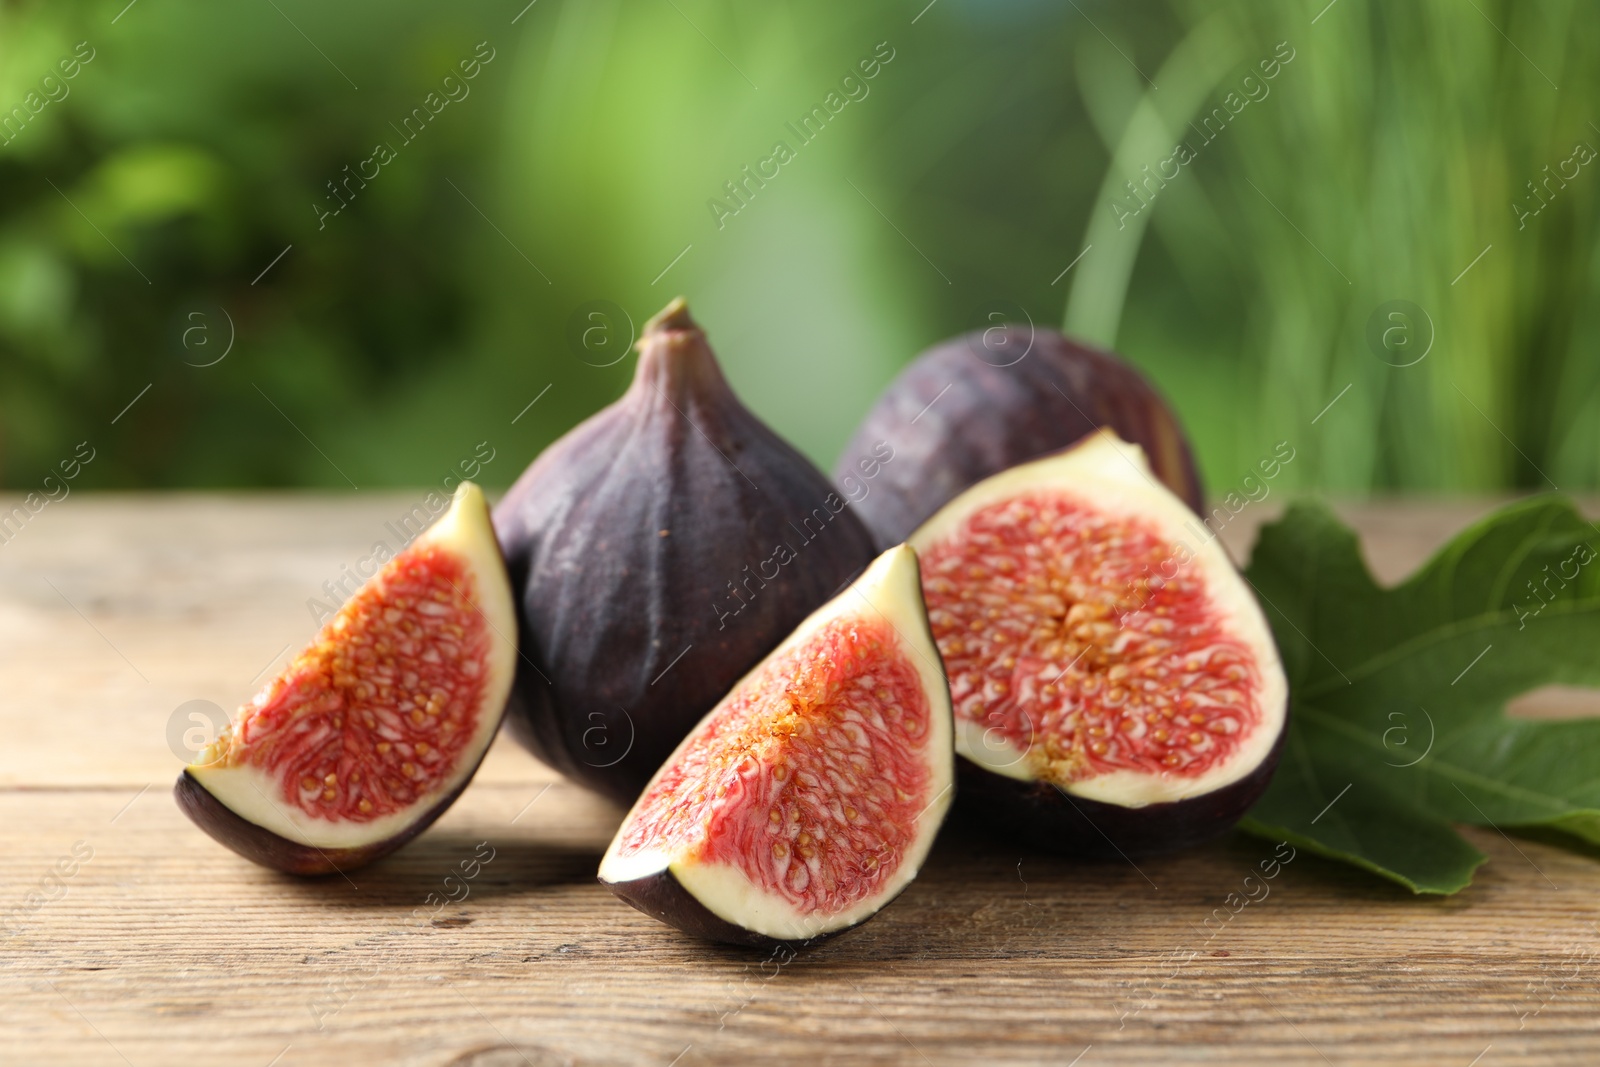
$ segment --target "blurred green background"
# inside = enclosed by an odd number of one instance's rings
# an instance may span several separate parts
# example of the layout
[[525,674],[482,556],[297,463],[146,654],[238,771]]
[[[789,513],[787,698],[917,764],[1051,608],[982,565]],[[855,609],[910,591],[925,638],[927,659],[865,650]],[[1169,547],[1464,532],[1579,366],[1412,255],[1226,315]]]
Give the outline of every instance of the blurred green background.
[[[1600,486],[1600,218],[1600,24],[1592,4],[1495,0],[1149,2],[969,0],[831,6],[710,0],[475,0],[464,2],[7,3],[0,8],[0,486],[30,490],[84,439],[96,450],[78,487],[377,486],[434,484],[486,440],[496,454],[481,479],[504,486],[541,447],[624,390],[633,359],[599,367],[568,339],[594,301],[611,301],[638,325],[677,292],[688,296],[745,402],[826,468],[880,388],[919,350],[1002,309],[1114,346],[1158,382],[1191,430],[1212,493],[1223,494],[1284,439],[1297,451],[1279,483],[1349,492]],[[788,129],[875,52],[892,56],[809,144]],[[782,139],[796,155],[733,216],[707,204]],[[329,186],[364,168],[380,142],[394,155],[336,200]],[[489,56],[464,80],[459,62]]]

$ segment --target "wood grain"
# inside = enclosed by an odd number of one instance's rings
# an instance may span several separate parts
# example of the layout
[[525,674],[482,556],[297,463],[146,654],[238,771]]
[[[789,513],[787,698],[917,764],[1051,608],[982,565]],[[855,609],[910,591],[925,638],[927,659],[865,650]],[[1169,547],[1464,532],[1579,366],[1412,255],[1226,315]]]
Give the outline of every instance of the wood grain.
[[[305,603],[411,502],[405,496],[77,496],[50,507],[0,550],[0,847],[8,860],[0,869],[0,1062],[38,1064],[421,1065],[803,1063],[983,1063],[1468,1064],[1600,1063],[1600,856],[1469,829],[1491,860],[1468,891],[1448,900],[1423,899],[1301,852],[1272,883],[1270,896],[1222,922],[1223,900],[1273,847],[1242,835],[1181,855],[1132,864],[1075,864],[1008,845],[987,827],[952,827],[909,892],[872,922],[791,961],[695,943],[617,903],[593,878],[620,811],[563,782],[502,739],[459,804],[409,848],[346,879],[297,880],[255,868],[212,843],[179,814],[169,794],[180,760],[168,746],[169,719],[183,702],[202,698],[230,708],[255,690],[256,678],[315,629]],[[1399,577],[1487,502],[1374,504],[1342,509],[1369,536],[1368,555],[1383,578]],[[495,855],[437,912],[425,902],[488,841]],[[1530,714],[1594,714],[1589,694],[1549,693],[1526,702]],[[1226,532],[1240,550],[1270,507],[1248,508]]]

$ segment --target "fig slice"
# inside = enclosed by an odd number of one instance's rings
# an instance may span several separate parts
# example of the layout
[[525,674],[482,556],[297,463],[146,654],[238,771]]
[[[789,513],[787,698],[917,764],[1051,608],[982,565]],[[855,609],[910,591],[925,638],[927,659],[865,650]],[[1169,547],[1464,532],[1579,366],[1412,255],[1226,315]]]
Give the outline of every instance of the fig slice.
[[472,483],[461,483],[448,511],[373,575],[303,649],[184,770],[174,788],[179,806],[212,837],[255,863],[299,875],[346,871],[387,854],[420,833],[444,812],[469,782],[500,725],[515,669],[516,633],[511,592],[483,493]]
[[599,880],[636,909],[699,937],[752,946],[808,943],[866,921],[916,877],[954,795],[952,725],[948,691],[922,605],[915,552],[903,544],[883,554],[846,590],[812,614],[705,716],[658,771],[625,819],[600,864]]
[[1255,597],[1209,530],[1151,473],[1141,449],[1102,429],[1072,448],[990,477],[958,496],[914,533],[930,620],[951,686],[965,800],[998,824],[1042,846],[1075,854],[1148,853],[1186,845],[1228,829],[1265,789],[1278,758],[1286,723],[1287,682],[1276,646]]

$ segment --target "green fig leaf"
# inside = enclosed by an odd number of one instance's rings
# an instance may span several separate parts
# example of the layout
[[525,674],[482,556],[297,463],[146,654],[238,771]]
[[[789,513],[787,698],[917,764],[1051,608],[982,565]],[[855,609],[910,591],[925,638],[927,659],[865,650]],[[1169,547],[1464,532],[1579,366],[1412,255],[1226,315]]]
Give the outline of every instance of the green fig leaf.
[[1271,623],[1288,673],[1291,697],[1289,733],[1283,759],[1269,789],[1241,825],[1243,829],[1364,868],[1419,893],[1451,894],[1465,887],[1486,857],[1457,834],[1454,824],[1553,831],[1600,845],[1600,719],[1549,722],[1508,719],[1505,702],[1544,684],[1600,687],[1600,566],[1593,566],[1600,532],[1562,498],[1542,497],[1505,507],[1455,537],[1412,576],[1394,588],[1380,588],[1362,560],[1356,535],[1320,504],[1295,504],[1280,521],[1264,527],[1246,573]]

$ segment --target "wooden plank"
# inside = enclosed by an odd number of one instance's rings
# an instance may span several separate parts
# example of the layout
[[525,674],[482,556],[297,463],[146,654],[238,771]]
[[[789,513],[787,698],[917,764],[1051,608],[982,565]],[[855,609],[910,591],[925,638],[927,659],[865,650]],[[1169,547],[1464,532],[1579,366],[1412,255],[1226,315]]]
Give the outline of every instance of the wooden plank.
[[[1272,881],[1270,897],[1230,917],[1223,901],[1273,848],[1242,834],[1182,855],[1127,864],[1069,864],[957,826],[940,841],[923,876],[874,922],[787,962],[691,941],[618,904],[592,877],[619,814],[502,742],[462,801],[411,847],[346,879],[295,880],[256,868],[217,846],[182,818],[167,794],[179,761],[165,738],[173,709],[196,697],[232,707],[277,650],[313,631],[305,601],[410,503],[405,497],[117,497],[83,494],[53,506],[0,551],[0,849],[2,1061],[58,1064],[506,1064],[903,1063],[1160,1063],[1302,1064],[1399,1062],[1488,1067],[1512,1061],[1591,1064],[1600,1059],[1600,856],[1469,830],[1491,859],[1469,891],[1447,900],[1423,899],[1302,853]],[[1379,573],[1394,579],[1485,506],[1406,504],[1345,509],[1364,530]],[[427,903],[487,840],[495,855],[436,913]],[[1534,710],[1592,713],[1594,701],[1556,693]],[[1228,526],[1231,544],[1248,544],[1255,508]]]
[[[6,865],[0,899],[22,903],[30,891],[57,897],[33,911],[12,912],[5,978],[9,1037],[16,1047],[78,1053],[84,1062],[158,1063],[189,1059],[263,1063],[290,1044],[294,1063],[341,1062],[358,1047],[376,1062],[441,1063],[477,1045],[528,1044],[585,1063],[667,1062],[693,1042],[696,1062],[736,1062],[764,1053],[792,1059],[819,1045],[856,1059],[956,1061],[1064,1062],[1091,1043],[1095,1062],[1286,1063],[1399,1058],[1463,1065],[1490,1044],[1507,1054],[1600,1048],[1600,997],[1581,957],[1597,948],[1594,861],[1562,850],[1473,833],[1494,859],[1470,892],[1450,901],[1421,900],[1302,854],[1284,868],[1267,899],[1227,919],[1223,900],[1273,847],[1242,837],[1184,855],[1139,863],[1076,865],[959,833],[942,842],[922,879],[875,922],[788,963],[691,942],[620,905],[592,877],[617,812],[563,782],[529,804],[525,787],[481,784],[415,846],[346,880],[298,881],[252,867],[195,833],[163,794],[92,790],[0,795]],[[458,902],[435,912],[425,902],[488,841],[495,852]],[[80,840],[93,854],[57,891],[45,873]]]

